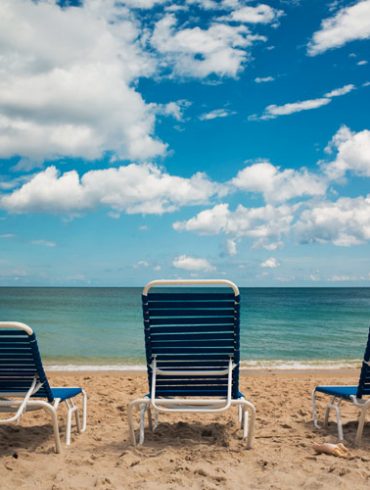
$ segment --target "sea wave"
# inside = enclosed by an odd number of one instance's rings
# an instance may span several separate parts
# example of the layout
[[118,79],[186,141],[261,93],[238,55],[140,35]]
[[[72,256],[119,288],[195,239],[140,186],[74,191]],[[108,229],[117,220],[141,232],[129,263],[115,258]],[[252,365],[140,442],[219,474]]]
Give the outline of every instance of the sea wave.
[[[255,360],[241,361],[240,365],[241,371],[256,370],[324,370],[347,369],[359,368],[361,364],[358,359],[349,360],[345,359],[331,360],[324,359],[320,360]],[[46,365],[47,370],[56,372],[99,371],[103,372],[108,371],[137,372],[146,372],[146,366],[142,364],[74,364],[70,363],[66,364],[53,364],[51,363]]]

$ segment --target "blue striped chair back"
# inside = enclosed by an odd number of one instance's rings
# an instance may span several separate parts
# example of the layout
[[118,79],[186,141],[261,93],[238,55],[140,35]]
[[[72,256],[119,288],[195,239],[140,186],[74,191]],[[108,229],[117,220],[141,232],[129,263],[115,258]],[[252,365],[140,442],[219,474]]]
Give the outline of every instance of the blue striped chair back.
[[370,363],[370,327],[369,329],[368,338],[364,356],[364,361],[362,365],[358,387],[357,392],[357,398],[360,398],[365,395],[370,395],[370,365],[367,363]]
[[[240,332],[240,297],[229,288],[194,287],[189,288],[173,287],[169,288],[157,287],[150,289],[147,295],[142,294],[146,353],[149,385],[151,390],[152,371],[151,366],[154,356],[156,356],[157,368],[165,370],[203,371],[227,369],[231,357],[236,367],[233,372],[232,383],[232,398],[238,398],[239,392]],[[222,397],[227,395],[227,375],[211,376],[181,376],[157,375],[156,396],[215,396]]]
[[34,377],[37,376],[38,381],[43,384],[34,396],[47,398],[50,403],[53,399],[51,390],[43,368],[36,338],[34,333],[30,334],[23,330],[14,328],[0,328],[0,396],[5,393],[17,395],[21,395],[27,392],[31,386]]

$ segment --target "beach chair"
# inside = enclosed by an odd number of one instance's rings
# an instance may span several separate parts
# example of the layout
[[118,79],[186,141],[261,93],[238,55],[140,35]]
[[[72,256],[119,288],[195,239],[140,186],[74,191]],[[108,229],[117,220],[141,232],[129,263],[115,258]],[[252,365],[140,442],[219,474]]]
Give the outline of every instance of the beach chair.
[[342,401],[349,401],[359,408],[359,415],[357,431],[355,439],[356,444],[360,443],[366,418],[366,414],[370,407],[370,398],[365,399],[362,397],[370,395],[370,329],[369,331],[367,345],[365,351],[364,359],[362,363],[358,385],[346,386],[316,386],[312,393],[312,405],[313,423],[316,428],[321,428],[317,419],[316,393],[321,393],[331,397],[325,409],[324,422],[324,427],[328,426],[330,410],[334,409],[336,413],[336,420],[339,440],[343,440],[343,431],[341,417],[341,408],[340,406]]
[[[229,280],[155,280],[147,284],[143,290],[142,299],[149,394],[130,403],[128,411],[129,427],[133,445],[144,443],[144,423],[146,410],[148,412],[149,428],[153,427],[151,414],[153,410],[157,421],[158,413],[195,412],[221,413],[233,406],[238,406],[243,438],[247,438],[247,448],[252,448],[255,416],[255,406],[239,392],[239,372],[240,354],[239,339],[240,297],[238,287]],[[140,408],[140,434],[137,442],[134,428],[133,414],[136,408]]]
[[[48,380],[44,371],[35,334],[28,325],[17,322],[0,322],[0,412],[15,414],[7,418],[0,418],[0,425],[6,425],[13,422],[18,423],[25,411],[43,409],[51,415],[55,440],[55,448],[57,453],[61,453],[61,447],[57,414],[58,408],[63,401],[67,409],[66,442],[69,446],[71,438],[72,418],[74,413],[78,431],[82,432],[86,430],[87,397],[85,392],[82,388],[74,387],[50,387]],[[82,426],[80,422],[77,406],[73,403],[73,398],[80,393],[83,398],[83,407]]]

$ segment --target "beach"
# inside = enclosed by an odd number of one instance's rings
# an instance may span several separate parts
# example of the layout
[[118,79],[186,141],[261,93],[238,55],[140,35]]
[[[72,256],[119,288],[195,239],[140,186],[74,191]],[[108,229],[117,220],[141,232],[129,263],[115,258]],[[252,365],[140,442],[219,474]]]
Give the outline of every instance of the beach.
[[337,442],[336,423],[331,423],[327,431],[312,429],[310,394],[316,384],[357,384],[358,370],[314,370],[310,371],[244,370],[240,378],[241,391],[256,405],[257,414],[254,447],[247,451],[238,426],[236,408],[219,415],[202,414],[160,414],[158,430],[152,434],[147,428],[144,446],[135,448],[130,444],[127,419],[127,406],[130,401],[145,394],[147,389],[146,376],[142,373],[118,372],[49,372],[50,383],[54,386],[83,386],[89,394],[87,431],[82,434],[73,433],[71,446],[65,447],[65,411],[61,408],[59,417],[63,448],[62,454],[55,454],[51,424],[46,414],[40,411],[25,414],[20,424],[0,427],[0,469],[1,489],[53,490],[72,489],[168,489],[183,488],[206,489],[333,489],[368,489],[370,477],[370,426],[365,427],[362,445],[358,449],[354,445],[356,412],[350,404],[343,404],[343,413],[345,445],[350,449],[350,458],[344,459],[322,454],[316,455],[312,445],[316,442]]

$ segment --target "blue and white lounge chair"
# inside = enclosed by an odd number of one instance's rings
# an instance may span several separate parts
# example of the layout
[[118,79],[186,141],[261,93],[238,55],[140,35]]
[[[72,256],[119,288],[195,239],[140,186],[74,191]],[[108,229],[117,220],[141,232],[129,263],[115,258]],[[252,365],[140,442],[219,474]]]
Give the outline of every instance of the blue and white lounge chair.
[[[61,453],[61,447],[57,414],[57,410],[61,402],[65,402],[67,409],[66,442],[69,446],[71,437],[72,417],[75,414],[77,428],[80,433],[86,430],[87,398],[85,391],[81,388],[75,387],[62,387],[54,388],[50,387],[48,380],[44,371],[35,335],[28,325],[17,322],[0,322],[0,412],[11,413],[16,413],[5,419],[0,417],[0,425],[6,425],[13,422],[19,422],[25,411],[43,409],[51,415],[54,431],[56,452]],[[80,394],[83,398],[83,414],[81,427],[77,408],[74,404],[73,397]]]
[[192,281],[158,280],[146,284],[142,295],[149,394],[130,403],[128,413],[131,438],[133,445],[137,444],[133,421],[133,414],[135,407],[139,407],[141,412],[139,445],[144,442],[144,423],[145,413],[148,409],[149,427],[152,428],[151,410],[157,418],[158,412],[198,412],[221,413],[233,406],[239,407],[239,416],[248,448],[252,448],[255,416],[255,407],[239,391],[239,374],[240,352],[239,342],[240,296],[236,285],[226,280],[196,280]]
[[316,397],[316,393],[322,393],[331,397],[326,407],[324,418],[324,427],[327,427],[331,408],[335,409],[338,433],[339,440],[343,440],[343,431],[341,419],[340,405],[343,400],[352,402],[360,410],[357,431],[355,439],[356,444],[360,443],[366,418],[367,411],[370,409],[370,398],[365,399],[362,397],[370,395],[370,329],[369,331],[368,340],[362,365],[358,385],[346,386],[316,386],[312,394],[312,403],[313,423],[316,428],[320,428],[317,418]]

